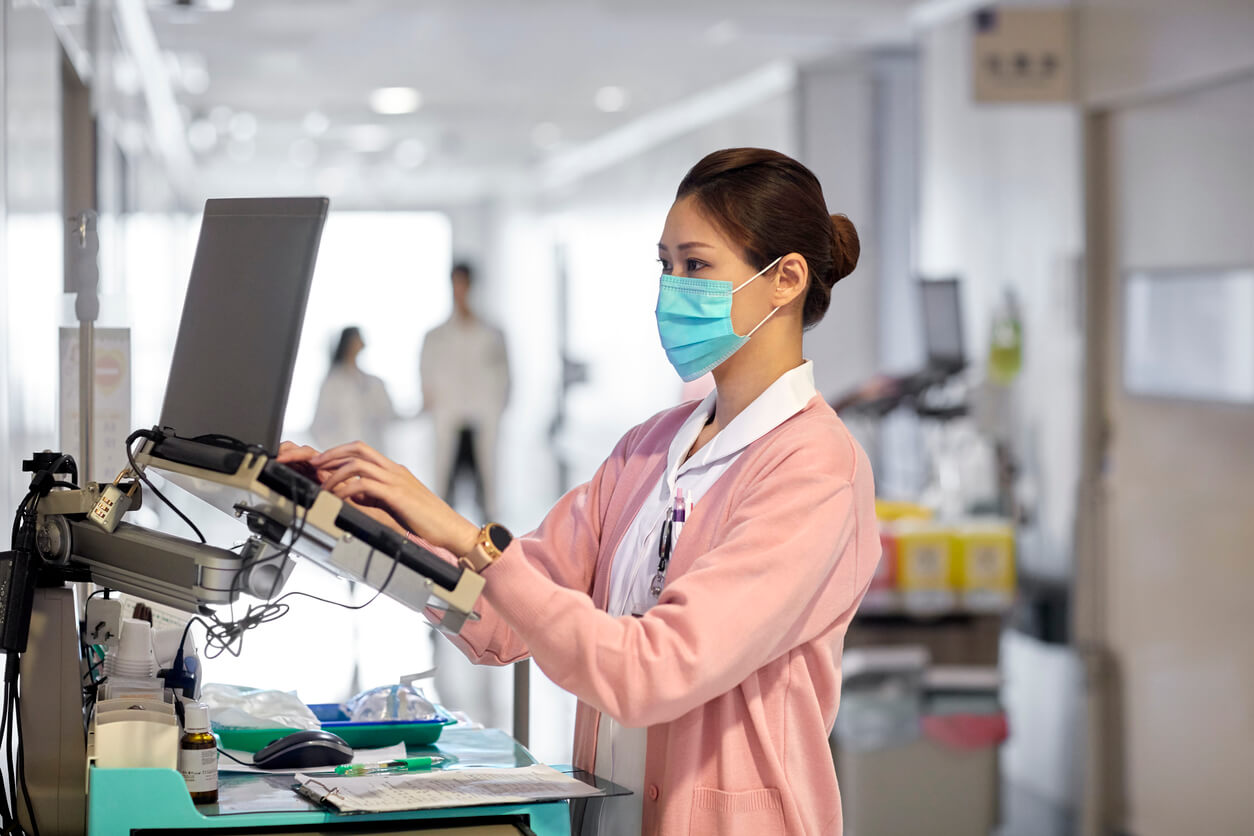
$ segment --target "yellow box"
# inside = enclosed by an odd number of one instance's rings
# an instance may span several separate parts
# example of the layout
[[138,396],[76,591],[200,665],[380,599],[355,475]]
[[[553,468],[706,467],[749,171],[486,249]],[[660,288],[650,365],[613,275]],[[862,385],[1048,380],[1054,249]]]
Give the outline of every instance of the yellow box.
[[931,508],[912,502],[876,499],[876,513],[879,520],[889,522],[905,519],[912,519],[929,520],[933,518],[935,512]]
[[953,529],[953,557],[954,585],[958,591],[963,609],[975,612],[995,612],[1007,609],[1013,601],[1015,590],[1015,546],[1014,529],[1008,522],[968,522]]
[[953,610],[957,603],[957,592],[954,582],[952,531],[947,527],[927,522],[903,521],[892,526],[897,548],[897,567],[896,578],[903,608],[908,611],[923,614],[935,614]]

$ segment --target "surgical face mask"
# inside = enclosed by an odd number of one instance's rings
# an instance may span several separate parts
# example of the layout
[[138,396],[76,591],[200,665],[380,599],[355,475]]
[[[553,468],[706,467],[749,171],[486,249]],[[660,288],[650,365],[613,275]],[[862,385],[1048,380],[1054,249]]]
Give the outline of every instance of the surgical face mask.
[[774,309],[745,336],[737,335],[731,324],[732,295],[775,266],[782,256],[734,289],[731,282],[662,274],[656,311],[660,340],[669,360],[683,381],[690,382],[717,367],[743,346],[749,339],[779,308]]

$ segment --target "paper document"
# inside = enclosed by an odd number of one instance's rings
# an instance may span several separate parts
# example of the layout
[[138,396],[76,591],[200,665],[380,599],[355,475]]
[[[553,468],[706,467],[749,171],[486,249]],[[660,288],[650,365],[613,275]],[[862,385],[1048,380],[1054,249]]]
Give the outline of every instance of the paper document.
[[387,773],[355,777],[320,776],[304,774],[297,775],[298,791],[316,801],[329,804],[344,812],[392,812],[423,809],[521,803],[602,795],[600,790],[544,765],[537,764],[519,768],[466,768],[417,773]]

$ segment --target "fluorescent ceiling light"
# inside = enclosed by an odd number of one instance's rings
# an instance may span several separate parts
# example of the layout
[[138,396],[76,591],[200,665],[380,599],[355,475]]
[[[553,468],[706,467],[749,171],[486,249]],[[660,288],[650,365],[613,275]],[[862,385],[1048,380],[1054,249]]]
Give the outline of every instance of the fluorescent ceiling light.
[[422,97],[419,91],[411,87],[385,87],[376,89],[370,93],[369,100],[370,107],[377,113],[384,115],[397,115],[411,113],[417,110],[422,104]]
[[623,87],[610,85],[603,87],[596,91],[594,98],[594,102],[597,108],[604,112],[617,112],[622,110],[628,105],[628,93]]

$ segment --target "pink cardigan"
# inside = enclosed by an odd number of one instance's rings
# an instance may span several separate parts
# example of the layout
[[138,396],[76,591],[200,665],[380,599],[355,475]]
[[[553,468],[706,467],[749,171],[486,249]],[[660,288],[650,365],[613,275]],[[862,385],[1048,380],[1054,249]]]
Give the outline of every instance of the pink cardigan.
[[838,711],[842,638],[875,570],[880,554],[870,462],[832,409],[817,395],[798,413],[752,444],[697,504],[677,543],[658,604],[642,617],[612,617],[606,611],[612,558],[633,517],[662,474],[673,435],[695,407],[693,402],[661,413],[628,432],[589,482],[565,494],[533,533],[518,538],[486,573],[482,620],[468,625],[454,641],[473,661],[503,665],[531,655],[549,678],[578,697],[574,765],[593,771],[600,711],[631,727],[648,727],[643,818],[644,834],[734,834],[831,836],[842,831],[841,803],[827,739]]

